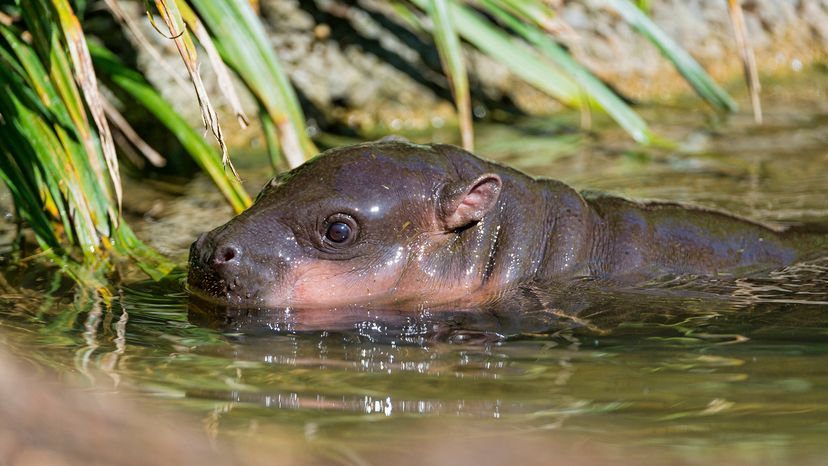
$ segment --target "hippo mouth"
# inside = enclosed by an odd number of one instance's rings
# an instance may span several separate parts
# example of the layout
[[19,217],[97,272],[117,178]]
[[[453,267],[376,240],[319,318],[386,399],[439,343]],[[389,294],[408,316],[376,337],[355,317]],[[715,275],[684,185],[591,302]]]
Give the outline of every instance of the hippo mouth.
[[197,264],[190,264],[186,288],[189,294],[207,302],[232,306],[254,305],[258,300],[257,293],[252,292],[241,289],[238,277],[234,277],[229,281],[219,277],[216,273]]
[[213,262],[211,257],[207,257],[199,253],[199,247],[198,242],[194,242],[190,250],[189,268],[186,287],[188,292],[191,296],[208,303],[231,307],[261,307],[263,300],[254,282],[243,278],[243,274],[221,274]]

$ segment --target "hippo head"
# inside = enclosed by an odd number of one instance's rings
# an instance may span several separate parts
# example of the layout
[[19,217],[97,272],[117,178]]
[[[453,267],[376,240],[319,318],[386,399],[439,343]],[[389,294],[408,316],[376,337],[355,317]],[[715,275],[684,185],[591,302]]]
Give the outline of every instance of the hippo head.
[[487,228],[498,210],[502,181],[489,164],[453,146],[437,145],[424,146],[396,141],[357,145],[328,151],[301,166],[268,182],[252,207],[224,225],[200,236],[191,246],[188,285],[193,294],[218,304],[243,308],[333,308],[347,305],[400,306],[406,303],[436,303],[475,293],[485,282],[488,255],[496,243],[496,228]]

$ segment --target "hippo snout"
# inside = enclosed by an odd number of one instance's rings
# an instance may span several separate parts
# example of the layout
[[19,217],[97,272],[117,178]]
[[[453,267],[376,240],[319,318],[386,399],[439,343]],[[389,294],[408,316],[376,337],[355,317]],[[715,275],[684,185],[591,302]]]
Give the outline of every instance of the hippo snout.
[[249,300],[256,295],[256,288],[255,281],[245,280],[251,269],[251,265],[245,259],[244,249],[241,245],[231,241],[223,241],[210,233],[202,233],[190,248],[188,284],[190,289],[209,298],[215,298],[227,303],[238,303]]
[[201,298],[227,306],[258,308],[264,306],[269,298],[279,293],[289,269],[297,264],[297,258],[301,256],[299,247],[293,239],[290,229],[277,221],[271,221],[268,216],[257,216],[255,211],[248,211],[226,224],[206,233],[202,233],[190,246],[188,289]]
[[191,257],[196,257],[206,264],[227,275],[235,276],[242,261],[242,250],[241,246],[232,242],[220,242],[216,245],[208,239],[208,233],[202,233],[194,243],[191,248]]

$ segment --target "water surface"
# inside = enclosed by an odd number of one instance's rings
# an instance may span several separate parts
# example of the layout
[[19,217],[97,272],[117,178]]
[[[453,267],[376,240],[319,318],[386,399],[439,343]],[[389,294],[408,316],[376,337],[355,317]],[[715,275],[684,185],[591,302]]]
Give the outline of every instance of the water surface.
[[[460,461],[484,464],[518,457],[523,463],[581,459],[592,462],[706,463],[710,461],[759,464],[823,463],[828,435],[828,258],[742,279],[679,278],[650,284],[650,290],[613,293],[576,319],[544,314],[549,324],[495,329],[504,339],[474,339],[452,343],[440,338],[422,338],[422,328],[407,328],[409,338],[383,338],[385,328],[371,320],[346,332],[299,332],[287,326],[252,332],[203,323],[189,315],[182,272],[159,283],[135,281],[118,288],[109,306],[91,294],[72,299],[67,280],[52,272],[23,267],[9,269],[0,299],[0,326],[6,346],[16,356],[50,368],[77,384],[126,393],[137,402],[198,416],[212,437],[266,443],[274,434],[291,439],[313,459],[344,464],[374,464]],[[675,149],[641,150],[616,133],[587,140],[546,119],[480,125],[478,152],[538,175],[551,176],[581,188],[600,189],[632,197],[692,202],[779,224],[828,221],[828,78],[817,74],[805,82],[766,85],[766,125],[756,128],[745,113],[720,122],[703,110],[645,109],[658,131],[680,142]],[[190,196],[172,200],[166,215],[138,227],[145,237],[180,259],[194,232],[225,222],[227,211],[210,207],[205,191],[192,187]]]

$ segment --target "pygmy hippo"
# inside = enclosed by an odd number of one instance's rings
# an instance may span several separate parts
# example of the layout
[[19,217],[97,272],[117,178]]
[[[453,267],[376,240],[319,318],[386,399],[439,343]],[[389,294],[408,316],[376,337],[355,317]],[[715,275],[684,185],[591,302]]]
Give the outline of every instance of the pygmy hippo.
[[672,203],[640,202],[600,194],[580,193],[557,180],[533,178],[450,145],[418,145],[400,141],[384,141],[329,150],[301,166],[270,181],[252,207],[224,225],[199,237],[190,248],[189,289],[201,298],[234,308],[330,309],[340,306],[361,306],[419,310],[433,306],[471,307],[485,303],[515,284],[548,283],[584,280],[631,283],[663,276],[685,274],[730,276],[779,267],[828,253],[828,235],[773,228],[724,213]]

